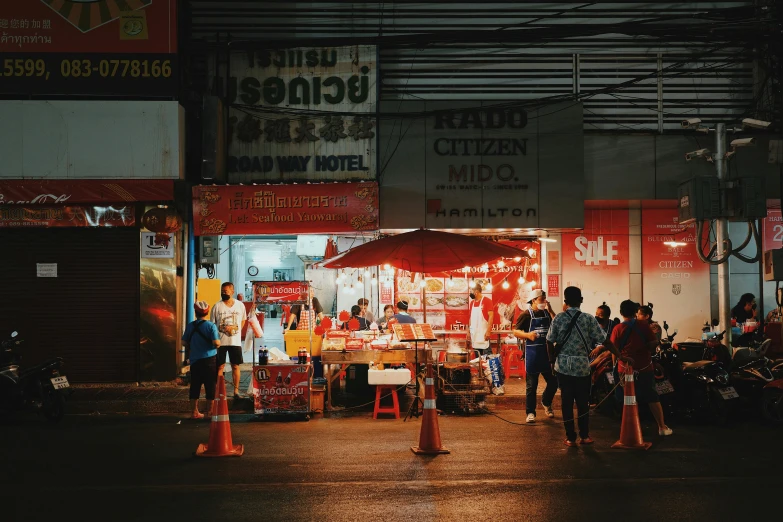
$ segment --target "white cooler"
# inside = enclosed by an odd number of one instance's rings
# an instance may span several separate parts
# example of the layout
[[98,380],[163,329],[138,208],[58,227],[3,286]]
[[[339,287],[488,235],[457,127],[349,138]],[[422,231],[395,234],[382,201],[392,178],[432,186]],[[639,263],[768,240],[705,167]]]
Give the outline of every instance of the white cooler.
[[388,369],[380,370],[368,369],[368,384],[373,385],[404,385],[411,381],[412,378],[410,370],[406,368],[402,368],[398,369]]

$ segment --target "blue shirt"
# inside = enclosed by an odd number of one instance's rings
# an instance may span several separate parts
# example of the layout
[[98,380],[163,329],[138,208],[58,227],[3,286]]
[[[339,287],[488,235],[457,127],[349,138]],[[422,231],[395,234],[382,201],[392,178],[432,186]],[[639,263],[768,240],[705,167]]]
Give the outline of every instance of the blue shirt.
[[217,347],[211,342],[220,339],[220,335],[217,326],[213,323],[207,320],[199,319],[188,324],[181,339],[189,343],[191,364],[197,360],[212,357],[217,355]]
[[416,319],[409,315],[405,313],[398,313],[393,315],[393,318],[397,319],[398,323],[403,324],[414,324],[417,322]]

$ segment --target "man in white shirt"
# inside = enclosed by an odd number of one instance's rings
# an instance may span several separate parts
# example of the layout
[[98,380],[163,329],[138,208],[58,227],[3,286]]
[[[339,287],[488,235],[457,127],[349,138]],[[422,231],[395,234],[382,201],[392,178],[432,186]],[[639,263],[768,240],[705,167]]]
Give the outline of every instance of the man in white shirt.
[[234,388],[234,399],[242,398],[239,388],[240,384],[240,366],[243,362],[241,343],[241,331],[244,324],[247,320],[247,313],[243,303],[233,298],[234,290],[234,283],[226,282],[221,285],[221,301],[214,305],[211,312],[211,321],[217,325],[220,336],[220,347],[218,351],[217,361],[219,365],[218,376],[224,375],[224,369],[227,353],[231,364]]

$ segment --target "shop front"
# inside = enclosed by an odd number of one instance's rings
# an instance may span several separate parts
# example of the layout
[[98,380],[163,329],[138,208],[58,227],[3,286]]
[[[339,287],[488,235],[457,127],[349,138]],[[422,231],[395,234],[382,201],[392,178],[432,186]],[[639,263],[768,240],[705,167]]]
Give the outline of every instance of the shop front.
[[53,357],[64,357],[67,377],[73,382],[124,382],[173,378],[176,360],[174,342],[177,326],[174,250],[179,243],[172,238],[165,248],[147,241],[153,234],[144,232],[141,225],[145,212],[160,205],[172,205],[174,197],[174,180],[2,180],[0,184],[0,240],[4,247],[0,284],[8,293],[0,305],[0,314],[4,317],[3,336],[15,329],[25,341],[23,357],[26,366]]

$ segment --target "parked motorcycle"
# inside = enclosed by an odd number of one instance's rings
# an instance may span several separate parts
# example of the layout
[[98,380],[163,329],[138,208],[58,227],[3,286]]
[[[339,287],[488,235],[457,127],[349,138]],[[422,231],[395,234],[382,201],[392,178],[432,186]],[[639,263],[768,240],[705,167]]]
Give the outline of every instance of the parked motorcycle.
[[17,339],[18,333],[13,331],[10,339],[3,341],[0,347],[0,410],[7,411],[33,410],[37,412],[42,412],[47,419],[54,422],[60,421],[65,414],[65,394],[69,387],[69,383],[66,376],[61,375],[61,369],[64,364],[63,358],[57,357],[32,367],[20,370],[21,355],[18,351],[23,341]]
[[[686,416],[701,417],[708,417],[718,424],[727,423],[731,412],[736,406],[740,396],[729,382],[729,374],[719,362],[706,359],[706,346],[705,350],[705,360],[694,362],[680,362],[677,346],[672,343],[662,343],[658,352],[658,360],[663,370],[664,376],[671,382],[676,398],[676,411]],[[712,345],[720,345],[725,332],[717,335],[710,339]],[[664,324],[668,338],[668,325]]]
[[765,385],[762,392],[761,404],[762,414],[765,419],[772,424],[779,426],[783,425],[783,378],[779,378]]
[[591,372],[591,390],[590,403],[598,406],[598,410],[603,413],[609,415],[614,415],[622,411],[622,405],[618,403],[613,396],[609,397],[615,389],[616,383],[613,365],[613,358],[611,353],[607,349],[590,360]]

